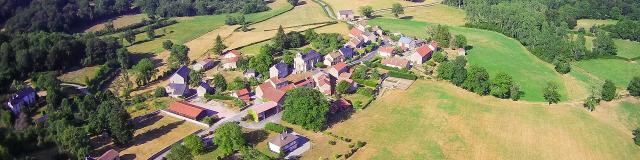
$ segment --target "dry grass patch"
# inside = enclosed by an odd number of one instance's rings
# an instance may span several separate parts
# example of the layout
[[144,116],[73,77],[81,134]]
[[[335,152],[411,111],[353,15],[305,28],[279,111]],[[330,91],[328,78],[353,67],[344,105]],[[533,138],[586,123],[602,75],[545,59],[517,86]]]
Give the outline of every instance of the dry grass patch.
[[314,30],[318,33],[339,33],[339,34],[347,36],[349,33],[348,25],[345,23],[339,23],[335,24],[322,27],[316,29]]
[[86,85],[86,80],[88,80],[92,79],[100,68],[100,66],[94,66],[90,67],[85,67],[74,71],[68,72],[58,77],[59,80],[63,82],[78,84]]
[[421,2],[412,2],[400,0],[354,0],[346,2],[343,0],[323,0],[333,8],[336,13],[340,10],[344,10],[348,9],[352,10],[358,15],[359,15],[358,10],[359,7],[369,5],[367,6],[372,6],[374,10],[382,9],[387,8],[391,8],[394,3],[399,3],[404,6],[409,6],[425,4],[436,2],[440,2],[442,0],[425,0]]
[[306,2],[306,4],[296,6],[293,10],[259,23],[253,25],[249,28],[256,28],[253,30],[257,31],[270,30],[277,29],[281,24],[283,27],[287,27],[301,25],[320,22],[331,21],[331,19],[327,17],[324,13],[323,9],[316,3],[310,0],[300,0],[301,4]]
[[[463,26],[465,22],[465,13],[462,9],[441,4],[436,4],[438,5],[427,7],[419,7],[405,8],[405,14],[398,16],[409,18],[413,20],[433,23],[450,25],[455,26]],[[388,12],[380,13],[383,17],[396,18],[391,14],[389,10]]]
[[[143,22],[141,21],[147,17],[147,15],[145,14],[136,14],[132,15],[126,15],[120,16],[112,20],[114,28],[119,28],[136,23]],[[104,22],[91,27],[85,30],[84,32],[93,32],[98,31],[104,29],[105,25],[108,22]]]
[[579,30],[577,29],[583,28],[586,30],[588,30],[594,26],[602,25],[615,24],[617,23],[617,20],[605,19],[606,20],[594,19],[579,19],[578,21],[577,19],[577,24],[574,30]]

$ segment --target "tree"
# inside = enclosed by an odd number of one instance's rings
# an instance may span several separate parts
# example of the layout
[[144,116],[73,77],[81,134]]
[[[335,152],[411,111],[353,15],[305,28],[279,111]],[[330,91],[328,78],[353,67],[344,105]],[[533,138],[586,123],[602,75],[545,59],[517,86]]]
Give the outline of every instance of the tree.
[[148,26],[146,28],[145,26],[145,31],[147,35],[148,39],[152,40],[155,39],[156,35],[155,31],[152,27]]
[[446,48],[450,47],[449,44],[449,43],[451,36],[449,29],[446,25],[435,25],[437,26],[432,26],[427,28],[427,33],[431,35],[432,35],[433,40],[437,42],[439,44]]
[[336,87],[336,92],[340,94],[344,94],[348,93],[348,92],[351,87],[351,85],[346,81],[340,81]]
[[287,0],[291,5],[296,6],[298,5],[299,1],[300,0]]
[[511,97],[511,93],[510,93],[513,82],[512,77],[506,73],[502,72],[500,72],[496,74],[496,76],[491,81],[490,94],[496,97],[504,99],[509,98]]
[[615,84],[611,81],[606,79],[602,87],[601,94],[602,100],[609,101],[613,100],[615,98],[616,94],[616,88]]
[[191,71],[189,74],[189,82],[188,82],[191,87],[195,87],[199,86],[202,81],[202,80],[204,77],[204,71],[202,70],[198,71]]
[[513,101],[517,101],[521,97],[522,93],[521,93],[519,85],[514,82],[514,84],[513,82],[510,88],[510,97]]
[[257,150],[253,148],[247,147],[243,147],[239,152],[241,158],[239,159],[254,160],[269,160],[272,159],[268,156]]
[[135,41],[135,33],[133,31],[129,30],[128,30],[124,32],[123,37],[129,44],[133,44]]
[[452,47],[461,48],[465,48],[467,44],[467,40],[465,36],[463,35],[456,35],[455,38],[455,46],[450,46]]
[[590,111],[594,111],[596,106],[599,104],[599,99],[598,99],[593,96],[589,96],[585,101],[583,105],[586,109]]
[[438,78],[445,80],[451,80],[453,76],[454,71],[453,70],[453,62],[449,61],[446,61],[442,62],[440,66],[439,66],[437,70],[438,75]]
[[217,92],[221,92],[226,91],[227,87],[227,83],[224,77],[220,74],[215,74],[213,78],[214,84],[215,87]]
[[214,137],[214,142],[221,151],[226,154],[232,153],[232,152],[240,149],[246,145],[246,142],[243,136],[241,128],[237,123],[232,122],[228,122],[223,124],[219,126],[219,128],[215,130]]
[[137,76],[136,80],[139,86],[140,85],[146,85],[151,79],[158,71],[155,66],[155,65],[150,59],[146,58],[145,58],[141,60],[138,63],[132,67],[133,71],[135,72]]
[[287,38],[284,30],[282,26],[280,25],[278,28],[277,32],[274,38],[273,39],[273,46],[277,52],[281,51],[284,49],[286,49]]
[[627,89],[631,96],[635,96],[636,97],[640,96],[640,77],[633,77],[631,81],[630,81],[628,86]]
[[73,155],[78,159],[82,159],[89,154],[89,144],[90,144],[88,135],[83,129],[75,127],[69,126],[67,126],[62,133],[60,138],[59,140],[61,144],[61,148],[69,152]]
[[291,90],[287,93],[288,97],[285,99],[284,106],[283,120],[293,124],[299,125],[308,130],[318,131],[325,127],[327,120],[327,116],[329,109],[329,104],[325,97],[322,93],[317,90],[309,88],[303,87]]
[[634,142],[636,145],[640,145],[640,128],[635,128],[637,129],[633,130],[632,135],[634,135],[634,139],[633,137]]
[[188,47],[184,45],[177,44],[172,47],[170,55],[168,59],[169,67],[171,69],[178,69],[180,66],[185,65],[189,63],[189,59],[188,55],[189,49]]
[[398,17],[399,14],[404,14],[404,9],[402,5],[398,3],[394,3],[392,6],[392,8],[391,13],[396,17]]
[[12,115],[10,111],[8,110],[0,110],[0,127],[10,128],[11,127],[13,123],[12,122]]
[[190,149],[185,146],[181,144],[173,144],[170,151],[167,155],[167,159],[170,160],[192,160],[193,158],[193,154],[192,156]]
[[255,70],[263,75],[268,75],[269,69],[270,68],[272,63],[273,63],[273,57],[269,54],[261,53],[254,57],[249,60],[249,67],[255,69]]
[[560,100],[560,95],[558,91],[558,86],[556,83],[552,82],[548,82],[547,85],[543,91],[545,100],[550,104],[554,103],[558,103]]
[[450,81],[457,86],[461,86],[467,77],[467,70],[465,69],[466,63],[467,62],[465,58],[461,56],[457,57],[453,60],[453,73],[452,77]]
[[112,107],[108,117],[109,132],[114,139],[115,144],[122,146],[122,145],[126,144],[132,140],[133,136],[133,126],[130,122],[131,118],[130,116],[118,102],[113,100],[110,100]]
[[292,65],[294,63],[295,55],[293,52],[289,52],[287,51],[282,57],[283,62],[289,65]]
[[[221,35],[217,35],[217,38],[216,36],[214,47],[212,49],[215,54],[222,55],[223,53],[223,52],[227,47],[223,42],[220,36]],[[210,58],[211,58],[210,54],[209,57]]]
[[184,146],[191,150],[192,155],[195,155],[203,153],[205,145],[201,138],[196,135],[192,134],[184,138]]
[[446,59],[446,58],[442,52],[437,52],[433,54],[433,60],[436,62],[441,63],[447,60]]
[[166,97],[167,95],[167,93],[165,89],[161,87],[157,87],[154,91],[154,97],[158,98],[162,97]]
[[229,84],[228,89],[233,90],[237,90],[241,89],[246,88],[246,83],[243,79],[239,77],[235,77],[231,83]]
[[617,54],[617,50],[612,38],[604,31],[599,29],[596,33],[596,37],[593,41],[592,58],[602,56],[615,55]]
[[359,11],[361,15],[368,18],[372,18],[373,16],[373,7],[369,6],[361,6],[360,8],[359,6]]
[[473,92],[481,95],[485,95],[489,93],[490,82],[489,79],[489,73],[484,68],[475,66],[471,66],[468,71],[467,74],[466,79],[463,83],[462,86],[463,88]]
[[166,50],[171,50],[174,44],[171,40],[165,40],[163,43],[163,48]]

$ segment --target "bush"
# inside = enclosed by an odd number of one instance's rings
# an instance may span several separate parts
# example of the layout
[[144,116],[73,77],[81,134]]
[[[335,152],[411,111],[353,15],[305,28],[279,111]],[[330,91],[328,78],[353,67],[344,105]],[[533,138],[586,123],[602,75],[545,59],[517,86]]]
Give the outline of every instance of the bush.
[[640,96],[640,77],[633,77],[628,86],[627,89],[631,96],[635,96],[636,97]]
[[274,123],[270,122],[269,122],[265,125],[265,129],[271,131],[278,133],[282,133],[286,131],[287,128],[286,127],[279,124]]
[[332,140],[331,139],[328,143],[331,145],[336,145],[336,141]]
[[245,102],[237,98],[233,99],[233,104],[237,107],[242,108],[246,106]]
[[215,121],[216,118],[214,117],[208,116],[210,117],[206,117],[201,121],[204,123],[211,125],[216,122]]
[[360,87],[359,89],[358,87],[357,93],[361,95],[368,96],[372,96],[374,93],[373,89],[364,87]]
[[378,80],[370,79],[352,79],[359,84],[360,84],[370,87],[377,87],[378,83]]
[[632,135],[633,133],[634,137],[633,139],[635,144],[640,146],[640,128],[636,128],[638,129],[633,130]]
[[412,74],[398,72],[396,71],[389,71],[388,75],[391,77],[407,79],[412,80],[416,80],[418,77]]
[[206,99],[211,100],[215,99],[220,100],[233,100],[238,98],[230,96],[216,94],[212,95],[210,94],[206,94],[205,97]]
[[356,147],[355,145],[356,148],[360,148],[366,145],[366,142],[358,141],[356,143]]
[[154,97],[158,98],[161,97],[166,97],[167,95],[167,94],[164,88],[160,87],[159,87],[155,89],[154,93]]
[[616,89],[615,85],[612,81],[608,80],[605,80],[605,82],[602,87],[601,93],[602,99],[606,101],[610,101],[614,99],[616,95]]

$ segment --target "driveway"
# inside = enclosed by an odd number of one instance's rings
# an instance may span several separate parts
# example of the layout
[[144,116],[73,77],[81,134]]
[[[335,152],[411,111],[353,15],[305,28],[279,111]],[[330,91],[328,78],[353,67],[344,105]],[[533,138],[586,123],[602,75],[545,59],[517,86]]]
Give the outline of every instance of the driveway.
[[221,118],[231,117],[240,112],[237,111],[232,109],[227,105],[221,102],[220,102],[213,100],[206,102],[201,99],[196,99],[198,100],[192,100],[191,103],[206,109],[211,110],[217,112],[218,117]]
[[240,121],[240,126],[242,126],[244,128],[252,129],[256,130],[259,129],[263,129],[268,122],[276,123],[280,123],[282,117],[282,113],[284,112],[280,112],[267,118],[259,122],[249,121],[251,122]]

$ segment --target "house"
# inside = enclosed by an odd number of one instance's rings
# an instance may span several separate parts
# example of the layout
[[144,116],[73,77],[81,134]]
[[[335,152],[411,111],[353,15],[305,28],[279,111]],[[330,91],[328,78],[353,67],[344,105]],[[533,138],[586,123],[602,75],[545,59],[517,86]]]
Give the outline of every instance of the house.
[[233,69],[237,68],[237,62],[240,58],[242,53],[236,50],[232,50],[228,52],[221,57],[222,58],[223,68],[226,69]]
[[270,74],[270,78],[276,77],[278,78],[282,78],[287,76],[289,72],[289,67],[286,63],[282,62],[278,62],[269,69]]
[[290,152],[296,149],[302,145],[303,144],[299,144],[299,142],[301,138],[300,136],[288,133],[282,133],[280,134],[269,141],[269,149],[274,152],[277,153],[283,152],[286,153]]
[[259,78],[259,74],[254,70],[256,69],[247,69],[243,74],[244,77],[247,78]]
[[282,87],[278,88],[279,91],[280,89],[280,91],[285,93],[288,92],[288,91],[296,88],[295,84],[290,83]]
[[198,121],[199,121],[206,116],[206,114],[205,109],[202,108],[184,101],[178,101],[170,103],[168,110],[170,112],[184,117]]
[[231,94],[232,97],[235,97],[247,103],[251,102],[251,93],[249,89],[245,88],[246,89],[241,89],[236,91]]
[[383,57],[392,57],[393,55],[394,48],[390,46],[385,46],[387,47],[380,47],[378,50],[379,55]]
[[338,78],[340,74],[348,71],[348,67],[346,63],[342,62],[341,62],[334,65],[328,69],[328,73],[332,75],[332,76]]
[[384,34],[384,30],[382,30],[382,28],[378,26],[373,26],[371,29],[371,30],[375,35],[379,36],[383,36]]
[[306,87],[313,88],[315,87],[315,83],[313,79],[314,78],[308,77],[306,78],[293,83],[294,84],[296,88],[301,87]]
[[330,113],[334,114],[340,111],[348,109],[352,107],[352,104],[347,100],[343,98],[341,98],[332,102],[331,103]]
[[338,50],[342,55],[345,59],[350,59],[352,58],[354,54],[354,50],[351,48],[347,46],[344,46]]
[[320,91],[322,93],[326,95],[331,95],[333,94],[334,84],[331,78],[327,73],[323,72],[319,72],[315,74],[314,73],[314,78],[316,85],[316,89]]
[[365,43],[369,43],[377,41],[377,36],[374,34],[370,32],[363,32],[362,35],[362,39],[363,39]]
[[366,20],[361,20],[357,21],[354,28],[356,28],[362,31],[366,31],[366,30],[368,26],[368,21]]
[[294,73],[300,73],[308,71],[314,68],[315,68],[315,64],[320,62],[322,57],[319,53],[314,50],[312,50],[308,52],[310,53],[304,54],[298,53],[295,59],[294,60]]
[[102,160],[117,160],[121,159],[119,157],[119,152],[113,149],[111,149],[101,155],[100,157],[92,158],[89,159]]
[[356,38],[350,38],[350,40],[344,45],[351,48],[359,48],[363,47],[364,43],[363,45],[363,40],[360,39],[360,37]]
[[355,20],[355,16],[353,11],[351,10],[342,10],[338,11],[338,13],[339,19],[347,21],[351,21]]
[[386,66],[402,69],[408,69],[410,66],[410,62],[407,60],[396,56],[392,56],[394,57],[391,57],[381,60],[381,64],[385,65]]
[[424,45],[423,45],[417,48],[415,52],[408,57],[409,60],[413,63],[417,65],[421,64],[430,59],[432,55],[432,54],[437,48],[437,43],[430,43],[432,44]]
[[398,46],[400,46],[400,47],[408,49],[415,48],[415,44],[413,39],[408,37],[402,36],[398,41]]
[[214,63],[213,64],[213,59],[207,58],[207,59],[199,61],[191,67],[195,71],[207,70],[212,68]]
[[172,97],[176,97],[185,96],[190,93],[189,92],[189,88],[188,84],[189,80],[189,75],[190,69],[185,66],[183,66],[177,70],[170,78],[169,80],[169,84],[165,87],[165,91]]
[[278,89],[282,87],[287,86],[289,83],[290,82],[283,78],[273,77],[269,79],[265,81],[265,82],[269,84],[275,88]]
[[465,56],[466,54],[466,50],[463,48],[458,48],[457,51],[458,55],[461,56]]
[[256,104],[249,108],[253,108],[248,112],[253,115],[254,115],[254,121],[257,122],[261,121],[265,119],[282,111],[282,109],[278,103],[273,102],[269,101],[261,104]]
[[335,65],[336,64],[344,61],[344,57],[343,56],[340,52],[336,51],[335,51],[328,54],[324,57],[324,64],[327,66]]
[[200,97],[204,97],[206,94],[214,92],[213,88],[206,82],[202,81],[204,82],[200,82],[200,83],[196,89],[197,95]]
[[363,37],[364,31],[354,27],[355,28],[352,28],[349,34],[349,36],[350,38],[354,38],[363,39]]
[[33,88],[29,86],[25,86],[20,90],[13,96],[10,99],[7,103],[7,105],[14,115],[18,115],[23,107],[26,105],[29,105],[35,102],[35,100],[37,97],[36,92]]
[[262,100],[263,101],[270,101],[275,102],[279,104],[283,104],[283,99],[285,95],[285,92],[283,92],[275,88],[271,84],[267,83],[263,83],[257,87],[255,91],[256,97]]

